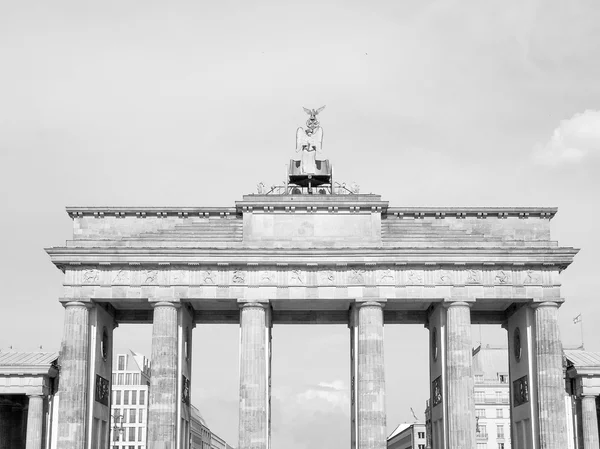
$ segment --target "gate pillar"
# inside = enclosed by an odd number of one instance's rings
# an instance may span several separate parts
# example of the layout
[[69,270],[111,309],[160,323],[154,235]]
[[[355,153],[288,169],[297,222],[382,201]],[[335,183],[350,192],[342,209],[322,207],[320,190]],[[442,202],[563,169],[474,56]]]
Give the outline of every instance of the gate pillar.
[[90,343],[89,332],[89,310],[92,306],[89,302],[71,301],[64,304],[65,310],[64,329],[59,362],[61,367],[59,388],[60,400],[60,405],[58,413],[58,449],[80,449],[86,447],[87,428],[88,394],[89,386],[88,382]]
[[257,302],[249,302],[240,305],[240,379],[239,406],[239,449],[268,449],[270,445],[270,382],[271,360],[271,315],[269,305]]
[[539,449],[538,420],[537,377],[534,335],[535,335],[535,319],[533,309],[527,306],[523,306],[514,312],[507,320],[510,391],[511,416],[511,443],[514,449]]
[[356,303],[351,313],[350,325],[351,331],[351,385],[352,391],[351,430],[351,439],[354,448],[363,449],[385,449],[387,445],[386,436],[386,416],[384,362],[383,312],[384,302],[368,301]]
[[178,407],[178,362],[178,314],[179,304],[168,301],[161,301],[154,304],[152,335],[152,371],[149,394],[147,445],[149,449],[176,449],[178,421],[177,411]]
[[472,353],[470,304],[462,301],[454,301],[437,306],[430,312],[428,322],[430,333],[430,367],[431,389],[430,404],[432,427],[432,446],[436,449],[473,449],[476,445],[476,423],[474,413],[474,387],[472,369]]
[[558,324],[558,312],[559,304],[555,302],[544,302],[535,304],[534,308],[535,318],[535,349],[537,368],[539,423],[539,433],[540,449],[560,449],[568,447],[567,428],[564,394],[563,365],[563,355]]

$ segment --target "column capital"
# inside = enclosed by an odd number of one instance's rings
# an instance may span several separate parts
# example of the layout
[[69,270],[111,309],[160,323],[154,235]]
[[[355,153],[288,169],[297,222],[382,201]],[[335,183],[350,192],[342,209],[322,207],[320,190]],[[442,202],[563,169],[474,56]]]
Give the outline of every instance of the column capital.
[[557,299],[553,301],[533,302],[530,305],[531,308],[535,309],[543,307],[554,307],[559,308],[562,304],[565,301],[562,299]]
[[442,304],[443,307],[449,309],[447,308],[456,307],[466,307],[470,308],[474,305],[475,301],[457,300],[445,300]]
[[270,302],[267,300],[238,300],[237,303],[239,308],[242,309],[246,307],[261,307],[265,309],[266,309],[270,306]]
[[598,394],[588,393],[581,393],[580,397],[583,399],[586,398],[591,398],[595,400],[598,396]]
[[64,308],[75,307],[84,307],[88,309],[90,309],[93,307],[93,303],[91,301],[87,300],[77,300],[69,299],[67,300],[61,300],[61,302]]
[[42,399],[47,395],[45,395],[42,393],[31,393],[27,394],[28,398],[42,398]]
[[354,304],[356,308],[369,307],[378,307],[383,309],[384,308],[386,304],[386,300],[380,300],[368,299],[370,300],[362,301],[356,301]]
[[149,301],[149,302],[153,308],[160,307],[167,307],[180,308],[181,306],[179,302],[179,301],[172,300],[174,301],[169,300],[162,299],[155,301]]

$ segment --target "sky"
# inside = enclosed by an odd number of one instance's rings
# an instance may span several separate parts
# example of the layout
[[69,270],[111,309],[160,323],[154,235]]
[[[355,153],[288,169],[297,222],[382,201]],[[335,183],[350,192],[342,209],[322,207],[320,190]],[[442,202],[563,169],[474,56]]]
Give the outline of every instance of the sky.
[[[561,332],[565,345],[580,345],[582,329],[571,320],[582,313],[585,349],[600,351],[597,290],[600,210],[597,199],[600,188],[600,5],[596,0],[386,1],[221,1],[217,2],[110,0],[100,2],[23,0],[18,2],[0,1],[0,205],[1,273],[0,348],[58,350],[62,333],[61,274],[50,262],[43,248],[63,245],[73,230],[65,206],[231,206],[260,182],[270,185],[283,182],[286,163],[294,154],[295,129],[307,120],[302,108],[328,105],[319,117],[324,130],[324,154],[334,165],[337,180],[360,184],[362,192],[378,193],[393,206],[556,206],[560,210],[552,222],[552,236],[564,246],[582,248],[562,277]],[[318,445],[339,449],[349,443],[348,329],[343,326],[275,326],[273,373],[273,447],[304,449]],[[237,446],[238,327],[207,325],[194,330],[194,371],[192,398],[213,430]],[[427,395],[427,331],[419,326],[388,325],[385,329],[388,432],[401,422],[412,421],[411,406],[421,420]],[[121,325],[115,332],[116,345],[150,355],[150,326]],[[503,343],[506,334],[496,325],[473,330],[473,339],[492,344]]]

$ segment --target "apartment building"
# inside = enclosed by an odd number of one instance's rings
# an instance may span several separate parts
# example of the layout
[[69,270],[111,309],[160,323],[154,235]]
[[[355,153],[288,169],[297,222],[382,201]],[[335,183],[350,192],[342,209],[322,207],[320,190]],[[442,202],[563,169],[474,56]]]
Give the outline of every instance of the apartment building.
[[510,415],[508,353],[506,347],[493,347],[488,344],[484,347],[480,346],[473,350],[474,395],[475,403],[476,429],[476,449],[510,449],[511,445],[510,434]]
[[146,449],[148,404],[148,394],[150,382],[150,361],[144,356],[129,350],[124,351],[114,351],[113,362],[111,406],[111,449]]

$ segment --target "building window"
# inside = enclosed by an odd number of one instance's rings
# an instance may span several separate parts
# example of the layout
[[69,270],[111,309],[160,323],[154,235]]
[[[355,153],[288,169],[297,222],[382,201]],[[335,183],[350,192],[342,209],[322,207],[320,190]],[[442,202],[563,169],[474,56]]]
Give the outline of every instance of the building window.
[[133,442],[131,441],[135,441],[135,427],[129,427],[129,437],[128,441]]
[[135,373],[134,375],[133,373],[133,385],[139,385],[140,383],[140,377],[139,373]]
[[486,425],[479,425],[477,431],[477,437],[487,437],[487,430]]
[[476,417],[486,418],[485,417],[485,409],[480,408],[476,408],[475,413]]
[[499,403],[503,402],[502,401],[502,392],[500,391],[496,391],[495,393],[496,397],[496,401]]
[[129,405],[129,390],[124,390],[123,395],[123,404],[125,405]]
[[501,408],[497,408],[496,411],[496,418],[503,418],[503,410]]
[[118,370],[121,371],[125,370],[125,356],[123,355],[119,355],[118,358]]
[[116,393],[115,405],[121,405],[121,390],[117,390]]
[[122,420],[123,423],[127,423],[127,409],[123,409]]
[[425,445],[423,444],[419,444],[418,447],[418,449],[425,449]]
[[475,383],[482,383],[484,382],[484,378],[483,374],[477,374],[473,377],[475,377]]
[[129,410],[129,422],[131,423],[135,423],[136,421],[136,409],[133,409],[133,408]]
[[498,425],[497,428],[497,437],[500,438],[504,438],[504,426],[502,425]]
[[138,421],[139,423],[143,423],[144,409],[139,409],[138,417]]
[[137,391],[133,390],[131,390],[131,405],[136,405],[137,399]]
[[476,404],[477,402],[481,403],[485,402],[485,392],[481,391],[475,391],[475,395],[474,393],[475,399]]
[[425,438],[425,432],[417,432],[417,438]]
[[117,376],[114,372],[112,375],[112,384],[115,385],[117,380]]
[[139,442],[143,441],[143,429],[144,428],[140,427],[138,429],[138,440]]
[[500,383],[508,383],[508,375],[504,374],[499,374],[499,379]]
[[139,398],[139,405],[145,405],[145,391],[140,391]]
[[132,373],[127,373],[125,376],[125,384],[127,385],[131,385],[132,383]]
[[498,443],[498,449],[505,449],[505,447],[504,443]]
[[124,385],[124,378],[123,373],[119,373],[118,376],[118,380],[117,384],[120,385]]

